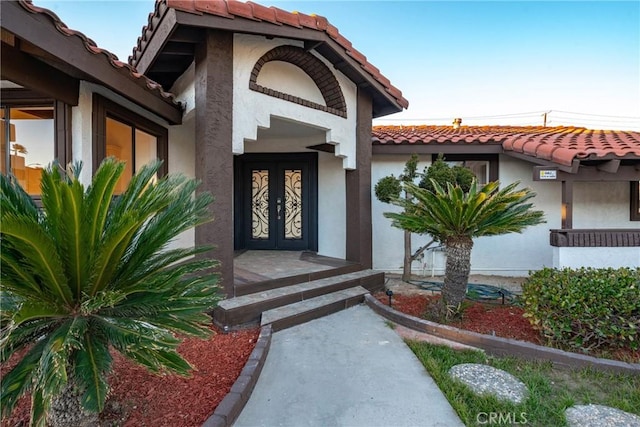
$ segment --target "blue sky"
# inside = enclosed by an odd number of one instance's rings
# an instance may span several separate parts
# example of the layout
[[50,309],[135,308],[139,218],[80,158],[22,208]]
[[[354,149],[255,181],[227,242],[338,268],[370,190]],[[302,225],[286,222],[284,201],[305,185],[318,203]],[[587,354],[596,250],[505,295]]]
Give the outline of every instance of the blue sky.
[[[572,125],[606,129],[640,130],[640,1],[587,1],[494,1],[490,2],[470,1],[276,1],[258,3],[324,16],[396,86],[410,102],[409,110],[377,120],[375,124],[450,124],[454,117],[463,117],[463,124],[542,125],[542,112],[548,111],[548,125]],[[111,51],[126,61],[154,4],[153,0],[115,1],[50,1],[34,0],[34,4],[52,9],[69,27],[82,31],[100,46]]]

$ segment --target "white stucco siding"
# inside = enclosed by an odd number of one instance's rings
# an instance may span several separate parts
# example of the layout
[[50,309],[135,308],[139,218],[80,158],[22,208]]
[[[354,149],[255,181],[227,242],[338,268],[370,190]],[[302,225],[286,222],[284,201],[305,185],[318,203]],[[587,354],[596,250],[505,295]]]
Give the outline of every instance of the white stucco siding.
[[610,267],[615,268],[625,267],[634,268],[640,267],[640,248],[636,247],[553,247],[554,267],[577,268],[583,267],[602,268]]
[[[403,266],[404,246],[404,234],[402,230],[391,226],[391,221],[383,216],[384,212],[399,211],[398,207],[379,201],[375,195],[375,185],[383,177],[393,174],[397,177],[401,174],[410,155],[374,155],[372,163],[372,225],[373,269],[394,272],[400,272]],[[429,236],[412,235],[412,252],[432,240]],[[420,172],[431,163],[431,155],[425,155],[420,157],[418,168]],[[415,262],[413,266],[414,272],[418,272],[422,266],[419,262]],[[427,256],[430,264],[431,255]]]
[[85,185],[89,185],[93,174],[92,167],[93,163],[92,122],[92,91],[85,81],[81,81],[79,88],[79,97],[77,106],[72,107],[72,133],[71,137],[72,143],[72,155],[73,161],[80,161],[84,164],[80,177],[81,182]]
[[[277,46],[288,45],[303,47],[303,42],[280,39],[269,40],[260,36],[236,34],[234,40],[233,79],[234,83],[233,98],[233,154],[242,154],[245,150],[245,141],[256,141],[258,128],[269,128],[272,116],[310,125],[326,130],[325,142],[336,145],[336,156],[343,159],[343,167],[347,169],[355,169],[355,141],[357,88],[353,82],[336,70],[320,56],[317,57],[327,64],[334,73],[344,95],[347,107],[347,118],[342,117],[263,94],[249,89],[250,75],[256,62],[266,53]],[[290,93],[291,95],[304,97],[304,94],[313,89],[304,90],[297,88],[303,93]],[[294,89],[305,82],[300,80],[290,89]],[[281,76],[282,81],[287,81],[287,76]]]
[[630,220],[630,182],[617,182],[575,182],[573,189],[573,228],[577,229],[592,228],[638,228],[638,223]]
[[[302,69],[292,64],[281,61],[270,61],[263,65],[257,79],[257,84],[266,87],[285,93],[294,94],[299,97],[316,103],[327,106],[321,92],[311,77],[305,73]],[[286,75],[286,79],[282,78]]]
[[[538,193],[533,200],[535,208],[546,212],[547,223],[526,229],[520,234],[516,233],[500,236],[483,237],[475,239],[471,259],[471,271],[476,274],[492,274],[508,276],[526,276],[530,270],[534,270],[553,265],[553,252],[549,242],[549,229],[560,227],[560,185],[556,183],[537,183],[532,181],[531,164],[501,155],[499,180],[504,183],[510,183],[516,180],[521,180],[521,187],[529,187]],[[393,272],[401,272],[403,262],[403,231],[390,226],[390,222],[382,214],[399,208],[380,202],[372,193],[373,247],[373,265],[375,269]],[[372,189],[379,179],[392,173],[396,176],[401,174],[409,155],[374,155],[372,167]],[[414,262],[413,267],[414,274],[423,271],[428,275],[433,271],[436,275],[444,273],[445,259],[443,251],[426,252],[423,262]],[[412,235],[413,251],[431,240],[429,236]],[[424,166],[430,164],[430,155],[422,156],[418,169],[421,173]]]
[[342,161],[331,154],[320,152],[318,158],[318,185],[319,189],[318,200],[318,253],[322,255],[344,259],[346,255],[346,194],[345,171],[342,166]]
[[193,113],[195,106],[195,63],[194,61],[175,82],[171,88],[170,93],[174,94],[176,101],[182,103],[184,109],[183,114],[186,117]]

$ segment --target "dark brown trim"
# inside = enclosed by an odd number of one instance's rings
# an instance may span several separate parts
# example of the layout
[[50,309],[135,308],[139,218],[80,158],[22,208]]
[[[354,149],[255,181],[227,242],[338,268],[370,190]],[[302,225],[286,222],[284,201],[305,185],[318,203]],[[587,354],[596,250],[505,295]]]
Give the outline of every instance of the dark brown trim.
[[630,184],[630,221],[640,221],[640,200],[639,202],[640,194],[640,181],[632,181]]
[[284,25],[275,25],[269,22],[263,22],[237,18],[233,19],[207,14],[200,15],[187,12],[176,11],[176,20],[179,25],[199,27],[205,27],[218,30],[257,35],[267,37],[275,37],[319,43],[316,47],[316,51],[329,60],[338,69],[357,85],[368,84],[366,88],[373,100],[373,116],[378,117],[402,111],[403,109],[385,87],[370,74],[364,70],[362,65],[345,53],[345,49],[332,39],[324,32],[312,29],[291,27]]
[[573,181],[562,181],[561,188],[561,223],[562,229],[572,229],[573,209]]
[[95,173],[103,159],[106,157],[106,121],[108,116],[132,127],[153,135],[157,138],[157,154],[159,159],[164,161],[158,172],[160,176],[165,176],[168,172],[168,129],[131,111],[124,107],[100,95],[94,93],[92,103],[92,131],[93,137],[92,142],[93,172]]
[[[139,60],[134,62],[134,65],[139,72],[143,74],[147,74],[147,71],[159,55],[159,51],[161,50],[165,43],[175,30],[176,26],[176,18],[175,9],[168,8],[163,15],[159,23],[155,23],[151,40],[144,44],[144,50],[140,55]],[[157,5],[166,9],[166,2],[158,2]]]
[[[1,75],[2,79],[9,80],[26,88],[37,92],[51,98],[57,99],[74,106],[78,105],[79,87],[79,81],[40,61],[35,59],[2,42],[1,55]],[[3,16],[2,26],[5,24],[5,17]],[[3,14],[5,7],[6,1],[3,5]]]
[[208,31],[204,41],[196,46],[195,63],[195,175],[202,183],[199,190],[210,192],[216,199],[210,208],[214,221],[196,227],[195,234],[196,245],[216,245],[208,255],[220,262],[221,285],[227,297],[232,297],[234,293],[234,268],[233,263],[234,245],[233,190],[234,177],[232,137],[233,117],[233,33],[219,31]]
[[72,155],[72,106],[61,101],[54,101],[54,143],[55,157],[60,165],[64,166],[71,162],[73,158]]
[[372,144],[372,151],[374,155],[381,154],[400,154],[404,155],[409,154],[437,154],[441,153],[446,154],[467,154],[471,153],[486,154],[503,154],[502,144],[476,144],[472,145],[459,143],[460,144],[446,143],[438,143],[436,144]]
[[[249,89],[301,105],[323,111],[346,118],[347,114],[346,101],[337,79],[331,71],[320,59],[300,48],[288,45],[282,45],[267,52],[256,62],[250,76]],[[321,93],[326,105],[322,105],[311,101],[262,86],[257,84],[257,80],[262,67],[270,61],[281,61],[289,63],[299,68],[312,79]]]
[[550,245],[557,247],[635,247],[640,246],[640,229],[552,229],[550,232]]
[[[478,154],[474,153],[470,154],[442,153],[444,156],[444,160],[449,161],[489,161],[489,176],[488,178],[490,182],[497,181],[499,180],[499,154]],[[432,156],[432,162],[435,162],[437,158],[440,153],[436,154],[434,153]]]
[[563,165],[546,160],[516,152],[510,151],[504,151],[504,154],[522,160],[532,163],[550,167],[555,167],[562,171],[572,174],[578,173],[580,166],[580,160],[574,159],[571,166]]
[[356,147],[356,170],[347,170],[345,175],[346,181],[346,260],[358,263],[365,269],[372,267],[372,244],[371,171],[372,151],[371,140],[372,118],[372,100],[369,94],[358,88],[357,100]]
[[[90,52],[82,37],[74,35],[65,35],[56,28],[50,16],[44,13],[30,13],[16,1],[2,2],[2,27],[13,34],[18,38],[26,41],[40,48],[58,60],[73,67],[87,80],[103,85],[163,118],[172,124],[180,124],[182,119],[182,111],[179,105],[174,104],[171,99],[165,99],[147,87],[148,80],[142,77],[136,78],[125,65],[121,67],[111,64],[107,54],[103,52],[99,53]],[[3,59],[2,69],[4,74],[5,63],[3,46]],[[69,104],[76,105],[78,101],[72,102],[65,100]]]

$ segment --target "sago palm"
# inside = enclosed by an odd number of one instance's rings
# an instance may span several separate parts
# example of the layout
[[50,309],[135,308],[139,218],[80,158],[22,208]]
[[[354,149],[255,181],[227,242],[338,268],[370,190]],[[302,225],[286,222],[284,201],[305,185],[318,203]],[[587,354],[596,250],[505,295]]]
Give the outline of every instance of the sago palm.
[[0,175],[2,308],[0,355],[2,363],[21,349],[24,353],[17,365],[3,376],[1,387],[2,417],[10,414],[18,398],[25,393],[31,393],[31,425],[81,425],[93,422],[73,417],[94,415],[103,409],[108,392],[107,376],[112,366],[112,349],[155,372],[169,372],[187,375],[191,367],[176,351],[181,334],[205,337],[209,335],[207,311],[217,302],[216,276],[209,271],[217,264],[201,255],[209,248],[170,249],[168,245],[178,234],[210,219],[207,208],[213,197],[206,193],[194,195],[198,183],[177,174],[156,180],[159,162],[144,167],[131,180],[125,192],[115,198],[114,188],[124,169],[124,164],[108,158],[101,165],[87,189],[79,181],[80,164],[70,166],[66,172],[53,164],[42,173],[42,209],[38,208],[16,181]]
[[433,191],[408,183],[404,183],[406,192],[411,195],[411,199],[396,198],[393,203],[404,208],[402,213],[384,213],[385,217],[392,219],[394,226],[419,234],[428,234],[445,246],[446,260],[444,284],[442,290],[442,313],[456,313],[465,297],[470,267],[470,260],[474,237],[498,235],[514,232],[520,232],[527,227],[544,222],[543,213],[534,209],[530,201],[536,194],[529,189],[516,190],[518,181],[499,190],[499,182],[490,182],[479,189],[475,179],[466,193],[461,187],[448,184],[446,190],[435,181],[431,180]]

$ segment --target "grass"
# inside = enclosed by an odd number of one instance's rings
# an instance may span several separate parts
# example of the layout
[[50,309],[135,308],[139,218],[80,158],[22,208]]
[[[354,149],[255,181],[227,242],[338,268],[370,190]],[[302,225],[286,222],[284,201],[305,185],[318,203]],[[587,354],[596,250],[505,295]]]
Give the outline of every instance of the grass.
[[[565,409],[573,405],[590,404],[599,404],[614,407],[640,416],[640,376],[635,376],[600,372],[588,369],[572,370],[553,366],[550,362],[531,362],[512,357],[500,358],[487,356],[483,352],[471,350],[462,351],[423,342],[407,341],[407,343],[434,379],[466,426],[488,425],[491,414],[497,414],[493,424],[508,424],[546,427],[567,425],[564,415]],[[507,371],[525,383],[529,390],[529,397],[522,403],[518,405],[498,400],[491,396],[477,396],[465,385],[450,378],[447,373],[452,366],[463,363],[483,363]]]

